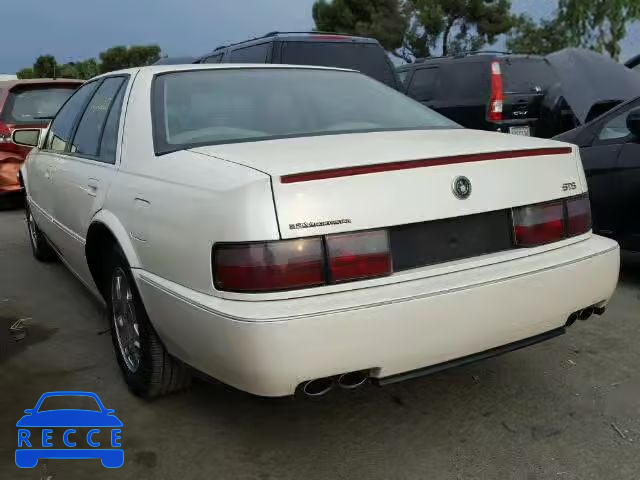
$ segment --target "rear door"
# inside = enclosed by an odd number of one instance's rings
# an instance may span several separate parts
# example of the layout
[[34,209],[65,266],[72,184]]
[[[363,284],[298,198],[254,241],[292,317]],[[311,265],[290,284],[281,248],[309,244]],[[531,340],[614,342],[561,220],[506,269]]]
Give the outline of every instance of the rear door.
[[84,244],[90,220],[100,208],[116,171],[116,161],[117,139],[122,107],[128,76],[111,76],[103,79],[88,103],[74,131],[73,137],[64,154],[59,156],[58,165],[54,179],[54,198],[56,218],[67,237],[60,247],[73,270],[88,282],[91,278],[84,255]]
[[[506,126],[529,126],[529,134],[535,135],[537,123],[540,116],[540,107],[545,92],[553,82],[553,73],[549,65],[543,58],[529,57],[507,57],[500,62],[503,79],[504,96],[503,111],[503,120]],[[515,130],[520,133],[525,130]]]
[[41,149],[35,153],[27,165],[28,193],[32,202],[32,211],[39,226],[56,246],[65,239],[56,222],[52,180],[56,173],[56,168],[59,155],[64,152],[70,139],[75,125],[86,103],[92,95],[96,87],[97,82],[91,82],[84,85],[74,93],[62,107],[55,117],[51,124]]

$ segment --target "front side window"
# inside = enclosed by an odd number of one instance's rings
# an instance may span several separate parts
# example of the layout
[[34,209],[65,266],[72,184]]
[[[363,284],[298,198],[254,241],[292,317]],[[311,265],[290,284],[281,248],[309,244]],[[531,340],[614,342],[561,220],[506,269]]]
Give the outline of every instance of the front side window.
[[64,152],[70,139],[77,120],[84,106],[95,90],[99,82],[95,81],[84,85],[78,90],[69,99],[62,107],[51,124],[45,144],[44,149],[59,152]]
[[156,153],[165,153],[196,146],[312,135],[400,130],[460,128],[457,124],[398,92],[361,74],[342,71],[305,69],[252,69],[234,69],[187,71],[159,75],[154,79],[153,100],[154,136]]
[[607,121],[598,135],[598,140],[608,142],[619,143],[614,141],[618,140],[622,143],[627,140],[628,137],[631,137],[631,133],[627,126],[627,116],[635,109],[631,108],[632,109],[625,109],[625,111],[616,115],[611,119]]
[[70,152],[81,156],[99,157],[100,151],[100,146],[105,124],[114,100],[125,81],[125,77],[112,77],[104,80],[88,104],[83,114],[79,124],[70,149]]

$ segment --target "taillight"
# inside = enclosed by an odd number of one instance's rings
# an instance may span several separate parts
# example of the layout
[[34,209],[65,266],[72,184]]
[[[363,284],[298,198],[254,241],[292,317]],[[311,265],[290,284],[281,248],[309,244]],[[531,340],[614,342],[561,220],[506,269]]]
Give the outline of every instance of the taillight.
[[529,247],[541,245],[561,240],[565,238],[582,234],[588,232],[591,228],[591,217],[589,200],[587,194],[546,203],[521,207],[513,209],[514,239],[516,246]]
[[500,64],[498,60],[491,62],[491,94],[488,115],[488,119],[493,122],[501,122],[503,118],[503,109],[504,97],[503,82]]
[[585,233],[591,229],[592,225],[590,202],[587,195],[581,195],[583,196],[574,197],[567,199],[567,232],[568,236],[575,236]]
[[7,126],[7,125],[1,122],[0,123],[0,147],[2,144],[11,143],[12,141],[11,136],[11,132]]
[[325,283],[323,244],[320,238],[242,244],[220,244],[214,249],[213,260],[215,286],[219,290],[253,292],[287,290],[321,285]]
[[513,217],[515,240],[516,245],[521,246],[535,246],[560,240],[565,237],[564,216],[564,207],[562,201],[544,204],[527,206],[514,209],[513,213]]
[[387,231],[383,230],[331,235],[326,238],[328,263],[331,282],[340,282],[389,275],[392,271],[392,262]]
[[218,290],[242,292],[263,292],[289,290],[304,288],[388,275],[392,273],[392,263],[387,230],[372,231],[340,234],[302,239],[255,243],[219,244],[214,247],[212,260],[215,286]]

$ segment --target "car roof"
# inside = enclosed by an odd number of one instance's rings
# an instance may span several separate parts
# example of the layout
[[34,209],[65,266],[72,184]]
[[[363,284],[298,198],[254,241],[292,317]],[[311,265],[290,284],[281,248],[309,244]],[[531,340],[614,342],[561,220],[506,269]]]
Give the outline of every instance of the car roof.
[[260,37],[253,38],[239,42],[221,45],[217,47],[213,50],[198,58],[201,59],[224,52],[226,49],[240,46],[245,47],[275,41],[314,42],[320,40],[338,43],[357,43],[380,44],[377,40],[373,38],[333,32],[312,31],[284,32],[274,31]]
[[51,78],[40,78],[38,79],[19,79],[0,81],[0,88],[12,88],[16,86],[29,85],[45,85],[49,86],[58,85],[70,85],[75,84],[79,85],[85,82],[84,80],[74,79],[59,78],[55,79]]
[[170,65],[153,65],[126,69],[110,72],[93,78],[95,79],[110,75],[127,74],[133,75],[137,73],[145,73],[155,75],[171,72],[176,72],[206,70],[220,70],[257,69],[308,70],[322,70],[350,72],[356,72],[355,70],[343,68],[305,65],[267,64],[257,64],[224,63],[220,64],[192,64]]
[[544,60],[544,56],[529,54],[515,54],[496,52],[481,52],[483,51],[454,56],[429,57],[421,59],[417,59],[414,63],[410,63],[398,66],[396,70],[400,72],[409,70],[423,66],[446,63],[465,63],[490,62],[496,60],[523,59]]

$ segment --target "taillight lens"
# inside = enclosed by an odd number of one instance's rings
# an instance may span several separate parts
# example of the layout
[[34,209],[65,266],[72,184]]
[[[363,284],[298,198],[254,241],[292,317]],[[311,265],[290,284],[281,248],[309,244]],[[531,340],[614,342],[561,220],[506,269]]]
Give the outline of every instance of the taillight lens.
[[589,231],[592,227],[590,205],[588,195],[581,195],[547,203],[522,207],[513,210],[514,237],[516,246],[527,247],[535,246],[561,240],[565,238],[580,235]]
[[565,235],[564,206],[562,201],[522,207],[513,210],[513,216],[515,243],[519,246],[527,247],[545,244],[563,239]]
[[388,275],[392,273],[392,262],[387,230],[382,230],[332,235],[326,238],[328,263],[331,282],[340,282]]
[[503,109],[504,97],[503,80],[499,61],[493,61],[491,64],[491,94],[489,106],[488,119],[493,122],[501,122],[503,118]]
[[567,230],[568,236],[575,236],[585,233],[591,229],[592,225],[590,202],[587,195],[574,197],[567,200]]
[[321,285],[325,283],[323,246],[320,238],[305,239],[243,244],[222,244],[215,247],[213,257],[214,279],[216,288],[220,290],[247,292],[257,292],[287,290]]

